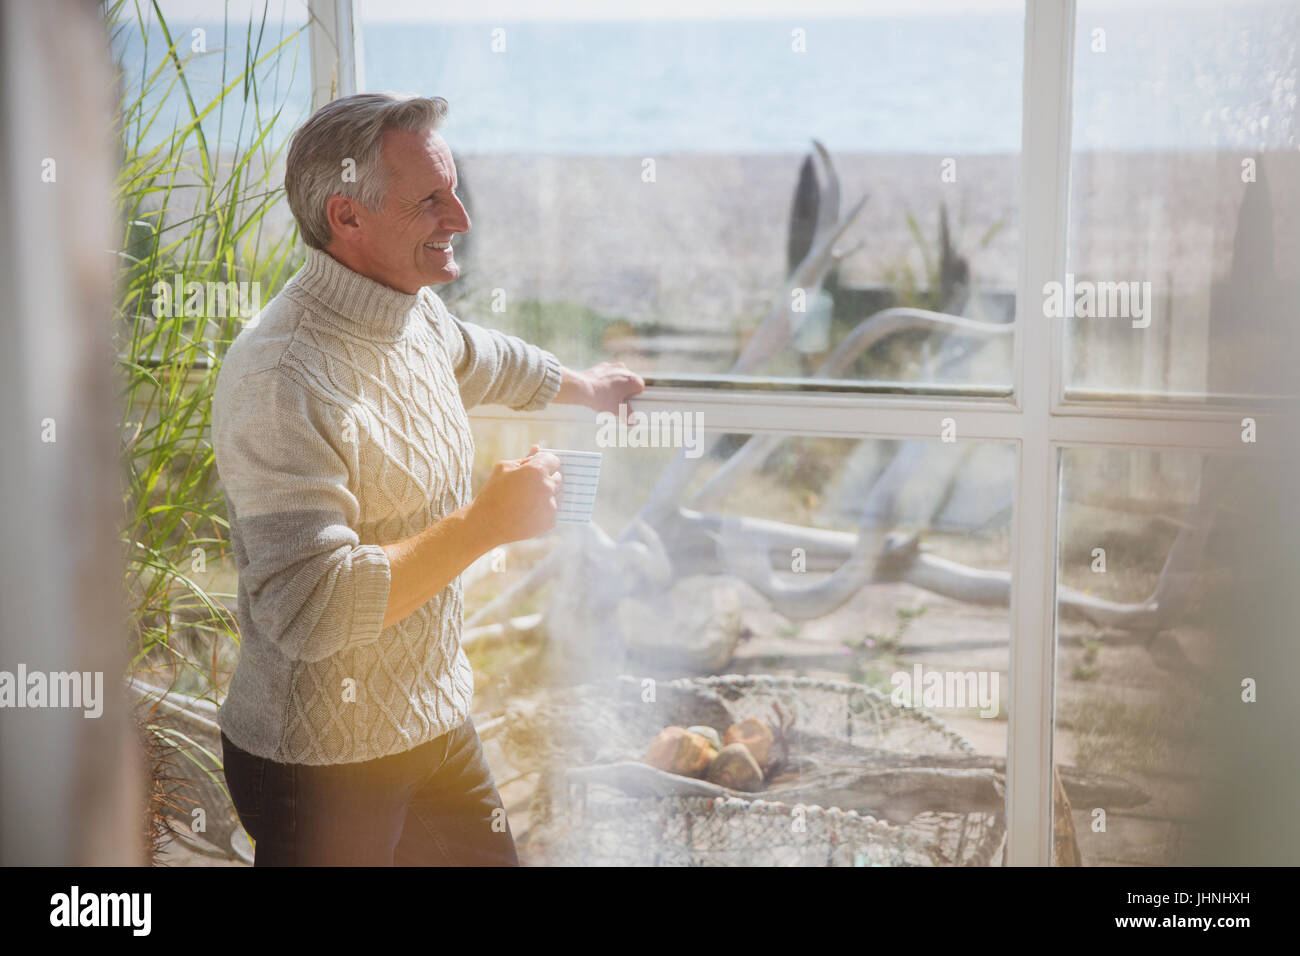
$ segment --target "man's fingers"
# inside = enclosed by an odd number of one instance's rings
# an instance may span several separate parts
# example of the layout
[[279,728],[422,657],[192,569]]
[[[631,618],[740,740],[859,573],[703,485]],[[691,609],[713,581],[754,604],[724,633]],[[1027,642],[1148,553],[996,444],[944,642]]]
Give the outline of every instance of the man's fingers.
[[542,466],[545,474],[558,473],[561,463],[557,456],[549,452],[539,452],[532,460],[536,462]]

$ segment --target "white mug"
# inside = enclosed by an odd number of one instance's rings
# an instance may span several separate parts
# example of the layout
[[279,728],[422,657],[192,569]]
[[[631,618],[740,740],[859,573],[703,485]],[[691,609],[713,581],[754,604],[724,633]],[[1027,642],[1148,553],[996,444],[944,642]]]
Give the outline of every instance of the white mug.
[[543,448],[539,450],[555,455],[560,461],[561,482],[561,498],[556,518],[557,523],[572,524],[585,524],[591,520],[595,501],[603,453],[596,452]]

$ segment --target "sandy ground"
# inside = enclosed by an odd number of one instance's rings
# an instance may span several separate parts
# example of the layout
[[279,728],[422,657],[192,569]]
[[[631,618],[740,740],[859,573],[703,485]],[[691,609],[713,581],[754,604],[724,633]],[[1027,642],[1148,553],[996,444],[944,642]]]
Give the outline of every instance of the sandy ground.
[[[632,320],[725,326],[730,317],[762,307],[784,281],[788,220],[802,156],[670,155],[656,158],[654,183],[643,182],[641,158],[465,156],[458,161],[470,191],[474,250],[465,279],[479,292],[501,287],[516,297],[583,302],[600,311]],[[870,198],[851,237],[866,240],[864,249],[845,263],[845,274],[862,280],[879,279],[882,267],[910,255],[920,267],[920,255],[905,223],[909,208],[917,217],[929,241],[936,241],[939,203],[947,203],[957,244],[972,249],[991,224],[1003,220],[1008,225],[978,257],[977,271],[992,285],[1013,281],[1015,254],[1016,160],[1002,156],[964,159],[958,183],[940,184],[937,157],[847,155],[834,158],[842,180],[843,212],[865,194]]]
[[[582,301],[600,310],[638,320],[678,315],[694,322],[769,293],[784,279],[786,233],[802,156],[669,155],[656,158],[654,183],[643,182],[641,157],[488,156],[457,157],[471,197],[473,255],[466,276],[475,289],[505,288],[514,296]],[[1084,154],[1073,163],[1071,206],[1072,266],[1081,273],[1124,274],[1149,269],[1178,273],[1191,280],[1227,266],[1244,191],[1239,154],[1216,154]],[[845,281],[880,281],[887,267],[906,257],[919,269],[922,257],[906,221],[913,213],[928,243],[937,241],[939,205],[947,206],[955,247],[970,258],[974,281],[989,287],[1014,288],[1019,240],[1019,159],[1013,156],[956,157],[956,182],[941,182],[941,156],[844,154],[832,157],[841,178],[842,212],[864,195],[868,202],[847,238],[865,243],[844,265]],[[1300,154],[1269,153],[1259,162],[1259,185],[1269,190],[1278,264],[1293,263],[1300,255]],[[998,223],[1003,227],[983,247],[980,240]]]

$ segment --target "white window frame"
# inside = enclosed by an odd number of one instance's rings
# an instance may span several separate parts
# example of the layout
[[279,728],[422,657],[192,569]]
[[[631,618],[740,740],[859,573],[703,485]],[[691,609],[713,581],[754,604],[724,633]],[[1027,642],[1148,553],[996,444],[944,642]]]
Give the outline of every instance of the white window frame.
[[[1020,197],[1021,224],[1012,397],[994,400],[951,399],[650,386],[633,403],[642,411],[701,411],[709,431],[796,434],[823,437],[936,439],[942,418],[955,418],[959,440],[1014,441],[1018,450],[1012,526],[1010,634],[1010,690],[1006,791],[1007,865],[1051,865],[1052,839],[1057,537],[1061,450],[1073,447],[1108,447],[1134,450],[1242,453],[1241,419],[1249,414],[1264,435],[1276,421],[1276,411],[1066,400],[1064,394],[1065,319],[1043,316],[1042,287],[1064,276],[1068,236],[1075,0],[1025,0]],[[313,88],[322,103],[334,89],[343,94],[363,88],[355,0],[309,0]],[[521,413],[496,406],[471,410],[473,423],[593,424],[591,410],[555,404],[538,412]]]
[[352,0],[308,0],[308,29],[313,111],[335,98],[353,94],[364,89],[364,73],[361,32],[357,27],[358,5]]

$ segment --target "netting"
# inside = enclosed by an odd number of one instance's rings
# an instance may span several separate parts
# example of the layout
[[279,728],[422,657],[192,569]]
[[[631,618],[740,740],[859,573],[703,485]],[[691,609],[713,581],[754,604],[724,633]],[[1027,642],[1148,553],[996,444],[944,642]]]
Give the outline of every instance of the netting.
[[[988,865],[999,861],[1004,834],[1000,780],[991,769],[962,769],[977,762],[971,744],[924,710],[896,707],[876,689],[841,681],[733,675],[655,683],[626,678],[552,692],[539,700],[519,702],[509,710],[501,743],[513,764],[540,772],[526,848],[533,862],[554,865],[819,865],[873,866]],[[742,795],[693,780],[657,773],[641,764],[650,741],[666,726],[706,725],[719,731],[752,716],[769,723],[778,733],[775,767],[759,792]],[[957,781],[952,808],[933,808],[933,793],[917,795],[930,779],[926,774],[946,774],[944,782]]]

